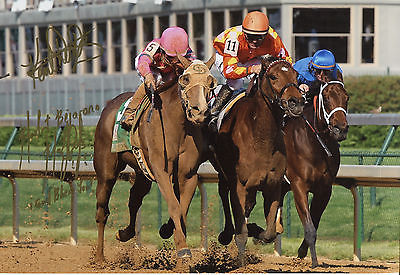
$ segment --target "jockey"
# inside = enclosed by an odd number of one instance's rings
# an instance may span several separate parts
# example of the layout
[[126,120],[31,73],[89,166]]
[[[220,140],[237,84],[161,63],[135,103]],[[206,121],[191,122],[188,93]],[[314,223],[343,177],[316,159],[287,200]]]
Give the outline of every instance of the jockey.
[[[174,26],[176,27],[169,27],[162,33],[161,38],[157,38],[148,43],[144,50],[135,58],[135,64],[140,77],[146,87],[155,89],[156,91],[157,85],[153,74],[158,75],[166,76],[170,73],[174,72],[174,65],[180,64],[177,54],[183,56],[190,60],[194,60],[196,58],[188,43],[188,35],[184,29]],[[120,123],[125,129],[129,130],[132,126],[134,119],[135,111],[141,99],[145,96],[146,92],[144,87],[142,84],[135,93],[134,97],[126,109]]]
[[277,57],[283,58],[292,64],[292,60],[281,40],[279,36],[269,25],[269,19],[263,12],[255,11],[247,14],[243,21],[242,25],[229,28],[217,36],[213,42],[213,46],[216,50],[216,60],[215,64],[223,76],[226,80],[226,84],[222,86],[215,101],[214,105],[211,110],[212,115],[216,115],[229,98],[233,91],[243,88],[244,82],[244,78],[254,73],[258,74],[261,70],[261,66],[260,57],[267,54]]
[[297,78],[300,90],[307,95],[311,95],[318,91],[318,88],[321,83],[325,83],[330,81],[339,79],[342,80],[342,70],[338,64],[336,64],[334,55],[331,51],[324,49],[318,51],[311,57],[309,57],[298,60],[293,66],[295,70],[299,73]]

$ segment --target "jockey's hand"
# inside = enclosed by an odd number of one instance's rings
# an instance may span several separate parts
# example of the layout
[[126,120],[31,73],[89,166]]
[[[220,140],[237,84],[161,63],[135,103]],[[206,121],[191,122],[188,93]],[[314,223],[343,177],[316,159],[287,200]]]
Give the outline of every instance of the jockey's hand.
[[254,74],[258,74],[260,73],[262,68],[261,64],[257,64],[259,65],[254,65],[250,66],[248,70],[249,74],[256,73]]
[[304,84],[300,84],[299,87],[301,93],[306,94],[309,90],[310,89],[308,85],[303,83]]
[[144,79],[144,83],[146,87],[150,89],[153,88],[153,90],[156,90],[156,83],[154,77],[152,73],[147,73],[149,74],[145,75]]

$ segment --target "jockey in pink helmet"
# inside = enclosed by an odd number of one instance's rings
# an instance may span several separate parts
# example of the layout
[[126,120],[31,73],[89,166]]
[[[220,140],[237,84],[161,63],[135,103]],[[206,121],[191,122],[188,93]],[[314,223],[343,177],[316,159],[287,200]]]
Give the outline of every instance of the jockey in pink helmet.
[[[149,42],[143,51],[135,58],[135,66],[144,84],[148,88],[153,88],[155,91],[157,87],[154,75],[159,75],[165,77],[176,70],[176,65],[180,66],[180,62],[176,55],[180,55],[192,60],[196,58],[188,43],[188,36],[185,30],[179,27],[174,26],[166,29],[162,34],[161,38],[156,38]],[[146,93],[144,87],[140,86],[136,92],[134,97],[128,106],[121,121],[121,125],[128,129],[131,127],[134,119],[134,115],[138,102],[143,98]],[[183,65],[182,68],[183,73]]]

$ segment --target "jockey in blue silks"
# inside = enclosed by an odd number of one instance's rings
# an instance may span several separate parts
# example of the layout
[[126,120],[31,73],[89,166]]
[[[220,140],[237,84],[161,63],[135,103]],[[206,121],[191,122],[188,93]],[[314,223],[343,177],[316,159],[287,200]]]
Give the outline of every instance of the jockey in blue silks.
[[311,57],[309,57],[298,60],[293,66],[295,70],[299,73],[297,78],[299,86],[302,91],[307,94],[309,93],[314,94],[315,89],[317,89],[321,83],[325,83],[334,80],[338,80],[338,70],[340,73],[340,79],[342,82],[342,70],[339,65],[335,63],[335,58],[331,51],[324,49],[318,51]]

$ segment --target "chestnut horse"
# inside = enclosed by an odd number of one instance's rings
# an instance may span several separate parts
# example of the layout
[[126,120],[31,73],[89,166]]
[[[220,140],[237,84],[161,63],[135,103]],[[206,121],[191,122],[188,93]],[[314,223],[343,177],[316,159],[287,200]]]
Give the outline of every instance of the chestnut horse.
[[[298,250],[298,258],[304,258],[307,254],[308,248],[310,248],[313,268],[318,265],[315,247],[318,227],[321,217],[331,197],[332,187],[339,169],[340,161],[339,142],[347,138],[348,126],[346,116],[349,97],[345,89],[342,81],[332,81],[320,86],[320,93],[314,97],[313,102],[305,106],[302,118],[288,119],[284,129],[284,138],[287,154],[287,170],[286,175],[287,179],[283,183],[282,187],[281,206],[285,195],[288,191],[292,190],[298,214],[304,228],[304,239]],[[248,234],[258,238],[258,233],[261,229],[252,226],[252,232]],[[313,193],[310,209],[308,202],[308,193]]]
[[[216,86],[216,81],[209,71],[215,60],[214,55],[206,64],[198,60],[192,62],[180,57],[180,61],[184,66],[185,70],[179,78],[179,86],[176,80],[171,86],[161,93],[155,93],[156,104],[153,116],[147,116],[151,109],[146,110],[142,117],[148,117],[151,121],[141,120],[138,125],[137,130],[145,161],[151,171],[168,206],[168,211],[175,225],[174,238],[178,257],[190,257],[191,253],[186,243],[186,230],[185,225],[187,211],[198,182],[197,170],[200,163],[201,153],[206,145],[203,141],[200,127],[208,114],[208,108],[207,99],[211,89]],[[98,226],[98,242],[96,254],[96,261],[104,261],[104,230],[110,211],[108,205],[113,187],[120,172],[124,170],[127,165],[131,166],[136,172],[135,182],[130,191],[129,205],[130,213],[130,223],[126,229],[118,231],[117,238],[124,242],[135,236],[135,224],[137,211],[142,203],[143,198],[150,190],[152,181],[145,176],[132,152],[128,151],[117,153],[111,153],[112,135],[116,114],[122,103],[134,93],[122,93],[106,104],[96,128],[94,150],[94,165],[98,181],[96,193],[97,201],[96,221]],[[174,193],[172,180],[178,180],[180,191],[180,200]]]
[[[284,60],[271,57],[261,57],[262,69],[251,91],[249,96],[243,98],[235,104],[228,115],[223,121],[216,139],[215,152],[223,172],[219,174],[219,191],[225,210],[225,228],[219,237],[221,243],[230,243],[234,232],[240,258],[242,261],[248,236],[246,222],[256,202],[256,192],[261,190],[265,200],[264,207],[267,214],[266,219],[267,228],[259,235],[264,241],[271,242],[276,238],[276,218],[281,192],[281,184],[286,167],[286,154],[283,139],[282,126],[284,115],[295,116],[301,115],[303,109],[304,101],[297,85],[296,73],[291,64]],[[235,226],[233,227],[229,209],[229,193],[233,213]]]

